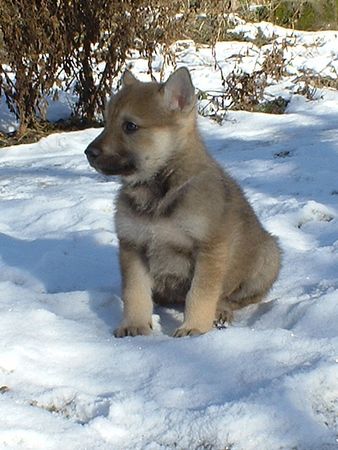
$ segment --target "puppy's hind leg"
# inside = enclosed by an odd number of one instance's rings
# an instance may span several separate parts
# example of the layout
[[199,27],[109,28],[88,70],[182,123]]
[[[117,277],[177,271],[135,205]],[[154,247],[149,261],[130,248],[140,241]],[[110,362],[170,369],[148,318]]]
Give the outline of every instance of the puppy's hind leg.
[[268,291],[263,292],[251,295],[247,295],[246,291],[239,289],[230,296],[221,298],[218,303],[215,317],[214,324],[217,327],[222,328],[226,326],[226,324],[231,324],[234,318],[234,311],[235,311],[249,305],[258,303],[267,295]]
[[227,325],[225,324],[230,324],[233,320],[233,312],[234,310],[232,306],[229,302],[227,298],[222,298],[218,301],[217,306],[216,313],[214,321],[214,326],[218,327],[219,328],[223,328]]
[[280,266],[281,253],[275,238],[267,233],[265,241],[261,248],[254,266],[249,276],[241,282],[238,288],[232,292],[228,299],[229,304],[233,310],[239,309],[249,305],[259,303],[265,298],[279,274]]

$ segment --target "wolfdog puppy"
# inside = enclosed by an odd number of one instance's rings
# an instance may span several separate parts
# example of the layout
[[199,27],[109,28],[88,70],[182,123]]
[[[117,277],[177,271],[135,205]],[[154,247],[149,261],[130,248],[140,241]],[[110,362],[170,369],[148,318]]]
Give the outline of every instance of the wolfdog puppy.
[[118,197],[115,221],[120,247],[124,313],[123,321],[115,332],[116,337],[151,334],[153,302],[163,305],[179,302],[185,302],[184,322],[174,333],[175,337],[201,334],[209,331],[218,319],[229,320],[234,310],[259,301],[265,296],[278,276],[280,265],[280,251],[275,238],[263,228],[239,186],[217,163],[206,150],[197,127],[195,94],[189,71],[185,68],[179,68],[163,83],[141,83],[128,70],[123,74],[121,90],[111,98],[107,106],[104,131],[88,146],[85,152],[91,166],[103,174],[121,176],[122,186]]

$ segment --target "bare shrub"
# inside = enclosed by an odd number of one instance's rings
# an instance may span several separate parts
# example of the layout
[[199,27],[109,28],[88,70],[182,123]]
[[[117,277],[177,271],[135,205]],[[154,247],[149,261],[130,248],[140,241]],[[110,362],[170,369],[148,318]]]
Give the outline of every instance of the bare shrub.
[[[186,36],[198,43],[213,45],[218,41],[223,40],[227,40],[228,16],[230,12],[237,11],[239,2],[236,0],[221,1],[203,0],[194,0],[190,2],[189,11],[185,10],[186,20],[186,24],[183,30]],[[181,6],[186,2],[181,1]]]
[[268,50],[265,54],[264,60],[261,67],[262,71],[268,76],[277,81],[279,81],[286,73],[286,60],[284,56],[284,51],[287,46],[287,42],[288,41],[284,40],[280,45],[275,41],[273,44],[272,48]]
[[255,71],[251,74],[241,71],[240,72],[232,71],[226,78],[227,87],[224,93],[225,97],[230,100],[229,108],[237,110],[242,110],[253,111],[263,98],[264,94],[264,90],[267,85],[266,74],[261,70]]
[[40,117],[44,116],[46,105],[46,96],[52,88],[57,75],[58,61],[58,55],[63,51],[53,19],[57,9],[57,3],[50,0],[35,0],[23,1],[0,2],[0,20],[4,58],[6,63],[0,66],[0,94],[4,94],[9,108],[16,116],[20,124],[19,133],[23,133],[28,126],[35,126]]
[[110,94],[114,78],[120,73],[132,48],[138,49],[141,55],[147,58],[149,73],[152,74],[152,58],[160,44],[166,60],[171,59],[170,46],[173,41],[186,35],[186,31],[204,8],[212,13],[212,21],[219,24],[214,38],[215,42],[224,19],[220,12],[226,9],[223,5],[212,9],[210,1],[188,2],[180,0],[170,2],[163,0],[112,0],[108,2],[104,0],[30,0],[10,1],[0,0],[0,35],[3,41],[2,54],[6,55],[5,64],[0,64],[0,94],[4,94],[9,108],[16,116],[20,124],[18,135],[24,134],[27,128],[36,128],[45,118],[47,96],[56,93],[57,89],[74,90],[77,95],[77,100],[73,113],[84,122],[93,123],[98,113],[102,112],[106,96]]
[[306,86],[311,90],[311,88],[319,89],[322,88],[330,88],[338,90],[338,74],[335,70],[334,76],[330,77],[321,75],[317,73],[312,70],[303,70],[300,76],[297,77],[295,81],[298,83],[302,83]]
[[74,109],[74,114],[88,123],[92,123],[98,110],[102,111],[106,96],[111,89],[112,81],[119,72],[133,43],[133,30],[136,26],[133,2],[129,1],[123,2],[115,1],[107,2],[103,0],[80,0],[76,1],[61,1],[58,20],[64,36],[64,54],[60,64],[65,72],[67,79],[68,87],[73,86],[78,99]]
[[[77,100],[72,114],[78,125],[93,124],[103,110],[106,97],[111,93],[114,79],[120,75],[133,48],[148,61],[148,71],[151,76],[154,56],[160,47],[165,62],[175,63],[175,56],[171,50],[171,45],[176,39],[188,38],[211,45],[215,52],[215,42],[231,37],[228,32],[229,11],[242,14],[244,18],[271,19],[278,22],[283,13],[292,26],[300,20],[304,4],[311,4],[327,15],[327,8],[323,2],[305,1],[290,2],[281,0],[262,0],[258,2],[245,0],[229,0],[225,1],[197,0],[98,0],[0,0],[0,95],[4,95],[9,108],[16,116],[20,124],[18,135],[26,134],[28,128],[37,130],[44,122],[48,95],[56,95],[59,90],[75,92]],[[285,75],[284,43],[280,46],[276,44],[266,54],[260,71],[249,75],[237,70],[225,77],[220,66],[215,63],[215,69],[220,71],[223,83],[223,92],[200,93],[204,100],[203,107],[207,104],[212,107],[215,117],[220,117],[227,108],[253,110],[264,101],[263,94],[267,76],[277,81]],[[261,33],[254,42],[260,47],[271,41]],[[252,8],[252,3],[257,3],[257,8]],[[334,0],[329,0],[328,4],[333,5]],[[334,13],[336,18],[337,10],[335,5]]]
[[6,55],[0,66],[0,94],[4,94],[9,108],[16,116],[20,124],[18,134],[23,135],[28,128],[36,128],[45,118],[47,96],[56,92],[57,88],[65,90],[74,89],[78,99],[73,114],[89,124],[93,122],[97,113],[102,111],[106,96],[111,92],[113,79],[119,74],[131,49],[138,46],[141,54],[149,59],[149,67],[151,72],[151,60],[157,44],[169,45],[176,38],[183,23],[176,18],[182,2],[174,2],[135,0],[113,1],[99,0],[31,0],[9,1],[0,0],[0,33],[3,43],[2,54]]

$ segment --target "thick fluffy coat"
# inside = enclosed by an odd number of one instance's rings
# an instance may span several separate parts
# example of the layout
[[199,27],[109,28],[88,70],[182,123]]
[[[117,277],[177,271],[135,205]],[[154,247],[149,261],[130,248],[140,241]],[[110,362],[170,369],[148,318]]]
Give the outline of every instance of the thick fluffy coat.
[[177,337],[208,332],[218,318],[228,320],[234,310],[259,301],[265,296],[278,276],[280,265],[280,251],[274,237],[264,230],[238,184],[224,172],[206,150],[197,128],[194,90],[188,69],[182,68],[174,72],[164,84],[139,82],[129,71],[124,74],[122,88],[109,102],[106,113],[106,124],[103,132],[88,146],[86,153],[90,164],[100,172],[121,176],[122,184],[117,204],[116,227],[120,245],[120,260],[123,284],[124,319],[115,333],[117,337],[151,334],[153,301],[160,304],[185,302],[184,323],[173,333]]

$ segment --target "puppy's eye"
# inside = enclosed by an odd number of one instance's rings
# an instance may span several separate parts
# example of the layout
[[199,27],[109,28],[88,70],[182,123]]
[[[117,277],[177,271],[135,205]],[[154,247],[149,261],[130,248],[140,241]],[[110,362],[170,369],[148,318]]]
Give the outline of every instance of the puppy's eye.
[[138,130],[138,126],[134,123],[130,121],[125,121],[122,126],[123,130],[126,134],[130,134]]

